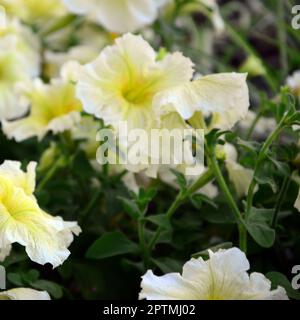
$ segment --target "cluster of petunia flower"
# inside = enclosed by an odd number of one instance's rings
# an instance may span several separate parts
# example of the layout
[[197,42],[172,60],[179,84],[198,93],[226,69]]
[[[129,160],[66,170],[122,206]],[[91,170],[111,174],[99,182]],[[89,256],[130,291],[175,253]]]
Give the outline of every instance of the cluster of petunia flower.
[[[142,36],[131,34],[154,22],[160,12],[173,4],[171,0],[87,0],[0,0],[7,13],[6,22],[0,25],[0,118],[4,135],[19,142],[35,136],[41,140],[50,130],[54,135],[70,129],[73,139],[87,139],[80,145],[87,153],[93,154],[97,146],[95,139],[96,132],[95,119],[102,119],[105,125],[117,130],[119,121],[127,121],[129,128],[141,128],[148,130],[155,128],[177,129],[200,128],[208,132],[214,128],[230,129],[241,120],[241,126],[248,118],[249,98],[246,74],[228,73],[195,76],[194,63],[180,52],[158,54]],[[26,171],[22,171],[20,162],[6,161],[0,166],[0,257],[2,261],[9,254],[12,243],[23,245],[30,259],[41,264],[49,263],[56,267],[62,264],[70,254],[68,247],[81,230],[76,222],[65,222],[62,218],[49,215],[40,208],[34,195],[36,163],[30,162]],[[140,298],[153,299],[287,299],[283,287],[272,291],[270,283],[262,274],[254,273],[248,276],[249,264],[244,254],[237,248],[211,253],[209,260],[193,259],[184,265],[182,274],[168,274],[158,278],[149,270],[143,278]],[[42,44],[40,38],[27,24],[35,24],[40,30],[50,18],[64,17],[68,12],[84,16],[87,20],[100,25],[109,32],[118,33],[121,37],[102,31],[103,37],[99,40],[89,25],[86,30],[93,41],[88,42],[83,33],[81,45],[61,54],[47,50],[43,56],[47,64],[42,66]],[[245,195],[254,173],[237,162],[237,152],[232,145],[227,144],[219,151],[224,157],[229,176],[239,195]],[[128,187],[136,191],[138,186],[133,174],[139,173],[146,178],[157,177],[177,188],[174,177],[167,166],[127,166],[128,174],[123,178]],[[0,299],[50,299],[46,292],[36,292],[30,289],[19,288],[0,293]],[[224,27],[215,1],[202,0],[198,2],[208,7],[213,11],[213,21],[219,31]],[[218,191],[212,183],[198,191],[214,198]],[[52,81],[46,82],[40,78],[42,68]],[[55,156],[55,146],[51,145],[46,158]],[[291,86],[298,79],[290,79]],[[176,166],[179,171],[185,166]],[[88,130],[82,130],[83,126],[88,126]],[[82,115],[82,111],[89,115]]]

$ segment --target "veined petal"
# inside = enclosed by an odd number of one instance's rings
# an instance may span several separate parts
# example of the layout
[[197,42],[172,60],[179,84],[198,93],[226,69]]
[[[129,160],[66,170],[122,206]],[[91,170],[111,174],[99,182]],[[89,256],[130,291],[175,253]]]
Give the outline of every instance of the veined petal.
[[67,80],[69,79],[53,79],[50,84],[43,83],[40,79],[36,79],[32,84],[28,83],[20,85],[20,90],[30,106],[30,114],[24,118],[13,121],[2,121],[4,133],[11,139],[13,138],[19,142],[35,136],[41,139],[51,130],[54,134],[71,129],[80,121],[80,113],[82,109],[82,106],[80,102],[75,96],[75,85]]
[[35,189],[36,180],[36,176],[35,172],[37,164],[36,162],[30,162],[27,167],[27,171],[25,173],[21,168],[21,163],[17,161],[13,161],[7,160],[1,165],[0,166],[0,176],[4,176],[9,178],[18,187],[22,188],[27,195],[32,195]]
[[21,171],[19,163],[13,162],[7,162],[1,166],[0,175],[0,248],[5,248],[14,243],[18,243],[24,247],[30,259],[40,264],[51,263],[55,268],[66,260],[70,253],[68,248],[73,240],[73,234],[77,235],[82,231],[76,222],[65,222],[61,217],[54,217],[41,210],[35,198],[32,193],[34,189],[35,163],[31,163],[28,167],[27,173]]
[[105,48],[96,60],[86,65],[79,79],[77,86],[77,96],[82,101],[85,111],[103,119],[106,124],[112,125],[116,128],[120,121],[127,121],[129,128],[155,128],[158,124],[158,118],[153,109],[153,100],[156,94],[167,88],[176,86],[184,82],[190,81],[193,73],[193,65],[190,59],[186,58],[180,53],[170,54],[160,61],[156,61],[156,53],[146,41],[141,37],[126,33],[123,37],[116,39],[116,44]]
[[204,76],[197,80],[162,92],[155,97],[154,105],[158,112],[166,112],[171,106],[185,119],[191,118],[196,111],[200,111],[206,114],[217,114],[218,118],[212,126],[222,128],[230,128],[238,121],[244,118],[247,113],[249,105],[249,99],[248,88],[246,82],[246,74],[228,73]]
[[182,277],[179,273],[172,273],[159,277],[154,275],[152,271],[148,270],[146,274],[142,278],[141,288],[142,289],[138,299],[159,300],[198,300],[198,293],[196,288]]
[[220,250],[216,252],[209,251],[209,259],[205,261],[201,258],[196,259],[192,259],[184,265],[182,275],[175,273],[168,274],[161,277],[157,277],[153,275],[152,271],[148,271],[142,279],[142,290],[139,298],[154,299],[186,299],[209,300],[237,300],[268,299],[272,300],[281,299],[288,299],[285,290],[279,286],[276,290],[271,291],[270,281],[262,274],[254,273],[249,276],[247,272],[250,266],[245,254],[239,248],[232,248],[227,250]]

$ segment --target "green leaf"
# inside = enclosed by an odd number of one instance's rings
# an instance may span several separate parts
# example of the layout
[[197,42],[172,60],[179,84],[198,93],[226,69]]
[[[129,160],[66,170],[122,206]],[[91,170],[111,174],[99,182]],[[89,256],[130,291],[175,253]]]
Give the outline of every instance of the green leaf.
[[14,253],[10,255],[5,259],[5,261],[1,263],[5,268],[9,267],[11,265],[27,260],[28,258],[27,254],[25,252],[19,253],[12,252]]
[[232,242],[225,242],[220,244],[219,244],[202,251],[192,254],[192,257],[195,258],[201,257],[205,259],[207,259],[209,258],[209,254],[208,250],[215,252],[221,249],[227,249],[232,248]]
[[147,206],[148,205],[150,201],[152,201],[155,196],[157,192],[157,189],[153,188],[149,188],[148,190],[141,188],[137,197],[136,201],[139,207],[142,211],[146,210]]
[[274,193],[275,193],[279,190],[278,189],[277,185],[275,181],[271,175],[265,175],[260,172],[255,175],[255,180],[256,180],[258,184],[266,184],[270,186],[273,192]]
[[122,197],[118,197],[118,198],[122,203],[123,208],[128,215],[135,220],[137,220],[142,214],[139,208],[136,203],[132,200]]
[[213,200],[206,196],[201,194],[195,194],[190,197],[191,202],[196,209],[201,209],[203,202],[205,202],[216,209],[218,208],[217,204]]
[[218,208],[216,209],[212,207],[210,210],[202,210],[201,213],[201,217],[202,217],[206,220],[212,223],[221,224],[235,224],[236,222],[236,218],[232,211],[230,209],[228,212],[228,209],[227,204],[223,203],[218,203]]
[[259,150],[260,146],[261,145],[257,142],[253,141],[246,141],[240,138],[237,138],[236,143],[241,147],[247,150],[248,151],[255,153]]
[[181,173],[173,169],[171,169],[171,172],[176,176],[176,180],[181,190],[184,191],[187,189],[187,182],[185,176]]
[[151,222],[156,225],[161,227],[165,229],[170,229],[171,227],[170,221],[168,217],[164,214],[159,214],[157,215],[151,215],[146,217],[145,220]]
[[7,275],[7,279],[13,284],[17,286],[23,286],[24,284],[22,276],[18,273],[8,273]]
[[37,281],[40,275],[40,272],[38,270],[32,269],[30,271],[23,275],[23,279],[28,283],[34,282]]
[[246,223],[246,227],[248,231],[254,240],[261,246],[265,248],[269,248],[274,244],[275,238],[275,230],[270,227],[270,224],[273,218],[274,213],[274,209],[259,209],[252,207],[250,211],[249,215],[245,222]]
[[60,299],[63,295],[63,292],[62,287],[54,282],[46,280],[38,280],[36,281],[31,283],[31,285],[33,288],[46,291],[52,296],[56,299]]
[[180,272],[181,272],[182,268],[182,263],[174,259],[166,257],[162,257],[162,258],[153,259],[151,260],[163,273]]
[[300,292],[292,288],[291,282],[288,280],[286,276],[281,273],[277,272],[270,272],[266,274],[266,276],[272,283],[272,288],[275,289],[279,286],[282,286],[286,291],[288,296],[293,299],[300,300]]
[[268,156],[268,158],[274,165],[279,172],[286,176],[289,176],[290,174],[290,169],[288,165],[288,164],[285,163],[277,160],[272,157],[273,156]]
[[118,231],[106,233],[93,243],[86,253],[86,258],[98,259],[102,259],[128,253],[136,253],[139,248],[135,243],[130,240],[122,233]]

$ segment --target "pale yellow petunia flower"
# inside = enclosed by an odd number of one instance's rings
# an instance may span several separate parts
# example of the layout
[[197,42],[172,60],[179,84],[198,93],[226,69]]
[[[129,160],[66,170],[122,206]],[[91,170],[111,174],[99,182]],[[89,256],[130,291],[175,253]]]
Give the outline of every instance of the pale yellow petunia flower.
[[49,263],[56,267],[63,263],[71,253],[67,249],[73,240],[73,234],[78,235],[81,231],[76,222],[66,222],[60,217],[54,217],[41,210],[33,193],[35,188],[35,171],[36,163],[30,162],[27,168],[27,172],[21,171],[21,163],[14,161],[5,161],[0,167],[0,249],[4,250],[13,243],[18,243],[24,247],[30,259],[40,264],[44,264]]
[[3,121],[3,130],[9,139],[13,138],[17,141],[21,141],[35,136],[39,139],[41,139],[50,131],[56,134],[73,128],[80,120],[80,113],[82,109],[81,103],[75,96],[75,85],[67,79],[60,78],[58,79],[53,79],[50,84],[45,84],[39,79],[34,80],[32,83],[25,83],[18,89],[26,104],[30,107],[29,115],[24,118],[14,121]]
[[[150,129],[159,127],[163,116],[176,113],[185,120],[190,119],[197,111],[205,115],[214,114],[213,126],[221,128],[229,129],[238,121],[246,116],[249,105],[249,97],[245,74],[231,73],[226,73],[204,76],[192,81],[194,71],[192,61],[184,56],[179,52],[165,55],[161,60],[157,61],[157,54],[149,44],[140,36],[127,34],[117,39],[115,45],[106,47],[94,61],[86,65],[78,78],[77,95],[82,102],[85,111],[103,119],[105,123],[116,128],[120,121],[127,121],[129,129],[134,128]],[[176,126],[181,123],[178,119]],[[181,129],[185,125],[180,125]]]
[[192,259],[184,265],[182,275],[178,273],[170,273],[163,276],[155,276],[150,269],[142,278],[141,289],[139,299],[158,300],[287,300],[288,298],[284,288],[280,287],[271,291],[271,283],[263,274],[255,272],[249,275],[247,271],[249,270],[250,266],[245,254],[238,248],[233,248],[226,250],[220,250],[216,252],[209,251],[209,258],[206,262],[202,258]]

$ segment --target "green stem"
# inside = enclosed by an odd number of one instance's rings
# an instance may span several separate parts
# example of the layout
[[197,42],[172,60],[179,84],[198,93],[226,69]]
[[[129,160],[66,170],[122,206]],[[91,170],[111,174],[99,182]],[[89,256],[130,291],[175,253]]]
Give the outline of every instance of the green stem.
[[145,225],[145,221],[143,219],[139,219],[138,222],[138,234],[139,242],[141,253],[143,260],[145,270],[146,269],[148,269],[149,263],[149,259],[150,257],[148,247],[146,246],[144,230]]
[[281,66],[282,74],[283,79],[287,76],[288,72],[288,62],[287,45],[287,41],[285,25],[285,16],[284,18],[285,12],[284,2],[283,0],[279,0],[278,2],[277,0],[277,25],[279,42]]
[[238,224],[239,238],[239,243],[240,249],[246,253],[247,251],[247,232],[244,220],[242,215],[229,189],[221,171],[215,152],[215,146],[214,148],[211,152],[207,152],[209,155],[210,165],[215,175],[217,181],[220,187],[226,198],[229,205],[233,211],[234,214],[236,218]]
[[41,180],[36,189],[36,193],[40,193],[48,182],[50,181],[60,167],[61,167],[65,160],[65,156],[60,156],[62,157],[58,158],[56,162],[55,162],[47,173],[42,180]]
[[285,123],[287,119],[287,115],[285,115],[278,124],[274,131],[269,135],[267,139],[264,143],[258,155],[257,160],[255,165],[253,177],[249,186],[248,191],[247,200],[246,217],[248,217],[253,201],[254,191],[257,184],[255,177],[261,163],[265,158],[268,150],[271,145],[276,138],[277,138],[280,133],[285,127]]
[[246,253],[247,253],[247,230],[244,226],[240,225],[239,226],[239,246],[241,249],[242,250]]
[[[211,169],[209,169],[199,177],[188,189],[184,192],[181,191],[175,199],[167,211],[166,214],[169,219],[171,219],[173,215],[179,206],[180,206],[195,192],[204,186],[213,179],[213,173]],[[161,225],[156,231],[148,247],[150,252],[152,251],[163,229]]]
[[231,193],[223,176],[217,159],[215,154],[215,150],[214,150],[209,154],[210,164],[210,165],[215,175],[217,181],[220,187],[226,198],[228,203],[232,210],[236,218],[238,224],[239,238],[239,245],[241,250],[245,252],[247,251],[247,233],[243,217]]
[[291,180],[289,176],[285,176],[281,187],[277,201],[273,218],[272,223],[272,228],[275,229],[277,224],[278,219],[278,215],[283,202],[286,196],[287,191],[290,185]]
[[235,215],[236,219],[239,223],[243,224],[243,220],[242,215],[229,189],[223,176],[216,157],[215,152],[214,152],[210,155],[210,159],[211,163],[210,164],[213,171],[215,175],[217,181],[226,198],[229,205],[233,211]]

